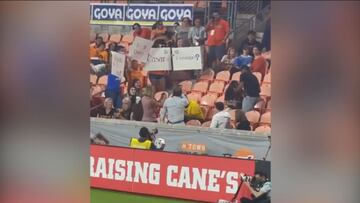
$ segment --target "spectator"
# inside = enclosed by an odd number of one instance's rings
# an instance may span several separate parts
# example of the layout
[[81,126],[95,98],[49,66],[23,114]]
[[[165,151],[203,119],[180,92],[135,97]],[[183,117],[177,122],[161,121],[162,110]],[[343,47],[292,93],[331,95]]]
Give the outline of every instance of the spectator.
[[182,39],[184,47],[186,47],[190,45],[190,42],[188,37],[191,26],[191,19],[187,17],[183,17],[181,20],[181,25],[176,28],[176,40]]
[[173,95],[165,100],[163,107],[160,113],[160,122],[165,122],[165,118],[166,118],[168,123],[173,124],[177,124],[184,125],[184,113],[185,109],[188,105],[188,100],[186,96],[182,93],[182,89],[178,86],[176,86],[173,91]]
[[209,47],[209,51],[208,56],[209,66],[213,66],[215,61],[215,65],[218,65],[220,61],[225,53],[225,44],[229,34],[229,23],[225,20],[220,17],[219,13],[215,12],[214,12],[212,16],[212,18],[207,25],[206,28],[208,38],[207,39],[207,44]]
[[115,108],[121,108],[121,96],[120,87],[121,79],[115,75],[109,73],[108,76],[107,84],[105,92],[105,97],[108,98],[108,97],[111,98],[114,103]]
[[237,124],[236,125],[236,129],[240,130],[244,130],[251,131],[251,125],[249,121],[248,121],[244,111],[240,110],[236,110],[235,115],[235,119]]
[[250,71],[248,66],[246,66],[240,71],[242,72],[240,78],[240,87],[244,90],[245,96],[242,102],[242,110],[245,112],[251,111],[256,103],[257,103],[259,99],[260,87],[258,80]]
[[253,55],[252,51],[254,46],[259,47],[261,47],[261,43],[256,40],[256,32],[251,30],[247,33],[247,39],[244,40],[241,44],[239,52],[241,52],[244,48],[248,47],[250,50],[250,55],[253,56]]
[[248,188],[254,198],[252,199],[244,198],[244,197],[240,199],[240,203],[269,203],[271,202],[270,198],[271,186],[271,182],[266,173],[260,171],[256,171],[255,174],[251,183],[248,181],[244,181],[244,186]]
[[227,70],[228,70],[232,68],[237,55],[236,53],[236,49],[233,47],[229,47],[226,55],[223,56],[221,60],[222,65],[226,71]]
[[243,96],[242,95],[242,91],[238,82],[239,81],[231,81],[228,87],[225,92],[225,96],[224,98],[226,106],[233,109],[241,109],[242,105]]
[[154,149],[155,147],[153,143],[153,141],[151,137],[151,134],[148,128],[144,127],[142,127],[139,132],[139,134],[140,138],[131,138],[130,142],[130,146],[131,148],[142,149]]
[[201,121],[201,122],[204,121],[204,118],[202,110],[198,102],[194,100],[190,100],[188,106],[185,111],[185,122],[189,121],[190,120],[195,119]]
[[253,47],[254,60],[251,65],[251,71],[254,72],[260,72],[262,76],[261,79],[262,82],[266,73],[267,67],[267,62],[265,58],[261,55],[261,52],[257,46]]
[[251,65],[253,58],[250,54],[249,55],[250,51],[248,47],[244,47],[242,51],[242,54],[235,59],[234,64],[235,66],[230,70],[231,76],[235,73],[240,71],[243,66],[251,66]]
[[143,88],[143,96],[141,100],[143,108],[143,112],[142,121],[151,122],[156,122],[157,120],[157,115],[156,113],[161,106],[161,103],[155,100],[154,98],[154,94],[151,86],[150,86]]
[[126,71],[128,76],[128,80],[129,84],[133,84],[134,82],[134,80],[139,79],[137,80],[143,81],[143,77],[142,69],[137,60],[132,60],[128,67]]
[[153,28],[151,32],[151,40],[155,40],[154,41],[160,38],[166,38],[165,34],[167,30],[164,26],[162,21],[158,21],[153,25],[152,29]]
[[[164,91],[166,88],[166,77],[168,74],[168,72],[166,71],[148,71],[149,80],[150,80],[152,86],[154,87],[155,91],[156,92],[160,91]],[[153,47],[156,48],[160,47],[160,45],[158,44],[154,44]],[[166,46],[166,44],[162,44],[165,46]],[[157,41],[159,41],[158,39]]]
[[194,26],[190,28],[188,35],[188,38],[191,46],[200,46],[204,45],[204,43],[206,38],[206,34],[205,27],[201,25],[201,21],[200,18],[196,18],[194,21]]
[[113,100],[110,98],[106,98],[104,102],[104,104],[103,108],[100,109],[98,113],[98,117],[103,118],[113,118],[115,110],[113,107]]
[[224,103],[220,102],[216,102],[215,104],[215,108],[216,108],[218,112],[213,116],[211,121],[210,128],[230,128],[230,124],[231,116],[228,111],[224,111]]
[[95,40],[95,44],[91,46],[90,47],[90,58],[95,57],[97,57],[97,50],[99,46],[103,43],[103,38],[99,36],[97,36]]
[[135,96],[135,103],[132,103],[131,107],[131,111],[130,120],[141,121],[143,116],[144,111],[143,110],[142,102],[141,101],[141,97],[137,96]]
[[104,61],[106,63],[108,63],[109,59],[109,55],[107,51],[105,49],[105,43],[103,43],[105,42],[101,43],[97,49],[97,57]]
[[130,120],[131,112],[131,101],[129,97],[125,97],[122,101],[122,108],[120,109],[119,110],[116,114],[116,118],[124,120]]
[[151,30],[147,28],[142,28],[140,24],[138,23],[134,23],[132,27],[133,31],[134,31],[133,34],[134,39],[136,36],[146,39],[150,40],[151,36]]
[[130,87],[129,85],[128,93],[124,96],[127,97],[130,99],[132,105],[133,104],[136,102],[136,95],[137,97],[136,92],[136,88],[133,86]]
[[134,79],[132,85],[132,87],[134,87],[136,92],[135,95],[138,96],[142,97],[142,85],[140,80],[138,79]]
[[98,133],[95,135],[91,134],[90,137],[91,144],[105,145],[109,145],[110,141],[109,143],[108,139],[104,138],[106,137],[104,136],[100,133]]

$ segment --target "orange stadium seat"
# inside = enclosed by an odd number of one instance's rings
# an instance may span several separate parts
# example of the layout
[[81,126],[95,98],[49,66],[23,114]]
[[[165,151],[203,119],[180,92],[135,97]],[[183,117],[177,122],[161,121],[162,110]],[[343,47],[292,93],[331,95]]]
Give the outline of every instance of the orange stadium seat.
[[265,84],[261,85],[260,97],[261,96],[262,96],[266,98],[266,102],[267,101],[271,98],[271,85],[269,84]]
[[199,102],[201,98],[202,94],[199,92],[190,92],[192,93],[188,94],[187,95],[188,100],[194,100]]
[[216,102],[220,102],[224,103],[224,99],[225,95],[224,93],[222,96],[217,98]]
[[208,128],[210,127],[211,123],[211,121],[208,121],[204,122],[201,126],[201,127]]
[[258,132],[267,133],[271,133],[271,127],[270,127],[267,125],[263,125],[258,127],[253,131]]
[[213,107],[215,103],[215,100],[218,98],[214,95],[212,94],[208,94],[204,96],[203,96],[200,101],[200,105],[206,106]]
[[96,84],[103,85],[107,85],[108,76],[107,75],[103,75],[105,76],[101,76],[98,80],[98,83]]
[[256,75],[257,80],[258,78],[259,84],[261,84],[261,80],[262,76],[260,72],[254,72],[252,73],[255,77]]
[[168,95],[168,92],[164,91],[158,91],[160,92],[156,92],[154,96],[155,100],[160,101],[161,97],[162,94],[165,93],[167,99]]
[[271,101],[270,99],[267,103],[266,107],[266,111],[271,111]]
[[205,71],[201,74],[201,75],[199,79],[199,81],[212,81],[214,78],[215,72],[213,70],[209,69]]
[[91,74],[90,75],[90,83],[93,85],[95,85],[97,80],[97,75]]
[[127,35],[125,35],[123,36],[121,41],[124,42],[128,42],[126,43],[131,44],[133,42],[134,38],[132,33],[131,33]]
[[193,126],[201,126],[201,122],[198,120],[193,119],[193,120],[188,121],[186,124],[186,125]]
[[260,117],[260,113],[257,111],[253,110],[253,111],[246,112],[245,115],[249,122],[253,124],[257,123],[258,122],[259,122]]
[[218,81],[223,81],[227,83],[229,81],[230,77],[230,72],[228,71],[222,71],[218,73],[217,74],[215,80]]
[[223,94],[224,92],[224,82],[220,81],[215,81],[217,82],[212,83],[209,88],[208,93],[213,93],[217,96],[219,96]]
[[216,108],[210,108],[208,112],[205,120],[212,120],[212,117],[218,112]]
[[263,113],[266,105],[266,102],[265,101],[261,99],[261,100],[257,102],[254,106],[254,109],[260,112],[261,113]]
[[194,86],[193,85],[192,92],[199,92],[203,94],[205,94],[206,93],[208,89],[208,85],[210,85],[206,82],[202,81],[201,82],[197,82]]
[[233,74],[231,80],[240,81],[241,72],[237,72]]
[[103,40],[105,43],[108,42],[109,38],[109,34],[107,33],[102,33],[98,35],[103,38]]
[[184,81],[183,81],[178,84],[181,86],[183,92],[186,94],[190,92],[192,87],[192,81],[188,80]]
[[255,159],[255,156],[252,150],[246,148],[242,148],[238,150],[237,150],[234,155],[234,156],[238,158],[249,159]]
[[113,34],[112,36],[111,34],[109,41],[111,42],[120,43],[122,35],[120,34]]
[[271,84],[271,72],[270,72],[264,76],[263,84]]
[[90,34],[90,43],[93,43],[95,41],[97,34],[92,32]]
[[125,42],[121,42],[117,44],[120,46],[123,46],[128,52],[129,49],[129,45],[130,47],[129,43]]
[[260,118],[260,123],[263,124],[269,124],[270,126],[271,122],[271,112],[267,112],[263,114],[262,114]]

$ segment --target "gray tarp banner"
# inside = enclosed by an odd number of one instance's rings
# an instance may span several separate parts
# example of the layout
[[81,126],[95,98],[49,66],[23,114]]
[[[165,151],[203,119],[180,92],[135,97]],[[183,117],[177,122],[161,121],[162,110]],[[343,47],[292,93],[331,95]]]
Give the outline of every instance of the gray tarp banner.
[[[256,133],[254,132],[228,129],[215,129],[187,126],[176,126],[165,124],[142,122],[96,118],[91,118],[90,132],[94,134],[100,132],[110,141],[110,145],[127,147],[132,137],[139,138],[138,134],[141,127],[148,127],[149,129],[158,128],[159,133],[155,136],[165,139],[166,143],[165,151],[179,152],[181,143],[185,141],[198,144],[206,144],[208,155],[223,156],[223,153],[227,153],[234,154],[235,151],[241,148],[249,148],[255,153],[255,159],[262,159],[265,155],[270,144],[268,137],[271,134]],[[271,161],[270,152],[268,153],[267,160]]]

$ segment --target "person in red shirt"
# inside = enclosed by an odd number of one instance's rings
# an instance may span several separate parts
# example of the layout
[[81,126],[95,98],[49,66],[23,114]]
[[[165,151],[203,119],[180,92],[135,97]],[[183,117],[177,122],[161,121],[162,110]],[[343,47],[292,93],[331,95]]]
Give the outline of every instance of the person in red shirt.
[[132,27],[133,31],[134,31],[133,33],[134,39],[136,36],[146,39],[150,39],[151,37],[151,30],[147,28],[142,28],[140,24],[138,23],[134,23]]
[[226,51],[225,44],[229,34],[229,23],[225,20],[220,17],[219,13],[215,12],[214,12],[212,16],[212,18],[209,22],[206,27],[207,36],[208,36],[207,40],[207,44],[209,48],[208,59],[208,65],[212,66],[214,62],[216,62],[217,66],[224,55],[225,55]]
[[267,66],[267,62],[265,58],[261,55],[261,52],[258,47],[254,46],[253,49],[254,59],[251,65],[251,72],[260,72],[262,76],[261,80],[262,82],[266,73]]

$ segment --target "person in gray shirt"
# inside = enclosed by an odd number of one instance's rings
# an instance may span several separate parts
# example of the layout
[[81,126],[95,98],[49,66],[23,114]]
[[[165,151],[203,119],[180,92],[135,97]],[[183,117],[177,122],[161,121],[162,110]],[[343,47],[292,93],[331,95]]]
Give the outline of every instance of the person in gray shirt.
[[185,109],[188,105],[188,100],[186,96],[182,93],[182,90],[180,86],[176,86],[173,91],[173,95],[165,100],[163,107],[160,112],[160,122],[164,123],[165,122],[165,118],[167,119],[167,123],[172,124],[184,124],[184,113]]
[[196,18],[194,22],[194,26],[190,28],[189,32],[188,33],[188,38],[190,42],[191,46],[197,46],[204,45],[204,43],[206,38],[206,34],[205,27],[203,26],[201,26],[201,20],[198,18]]

